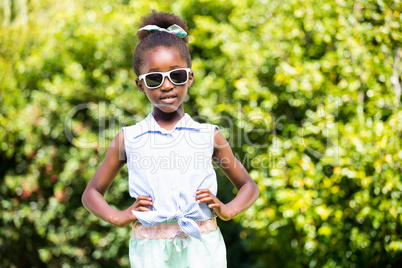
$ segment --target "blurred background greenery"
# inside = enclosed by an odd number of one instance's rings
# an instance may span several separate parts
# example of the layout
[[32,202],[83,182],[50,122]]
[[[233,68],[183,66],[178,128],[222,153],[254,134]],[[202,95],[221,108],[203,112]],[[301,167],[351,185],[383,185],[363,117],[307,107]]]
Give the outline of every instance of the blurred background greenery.
[[[220,222],[227,246],[229,267],[395,267],[402,262],[401,140],[402,124],[401,94],[402,56],[401,1],[339,0],[334,1],[290,0],[251,0],[99,1],[2,0],[0,7],[0,267],[128,267],[129,227],[121,229],[100,221],[83,208],[80,200],[83,190],[104,157],[108,144],[123,126],[133,124],[146,116],[151,107],[135,87],[132,60],[139,20],[153,9],[176,13],[188,22],[195,81],[185,105],[186,112],[200,120],[218,124],[239,158],[260,188],[261,194],[253,208],[229,222]],[[124,167],[106,195],[107,202],[123,210],[133,202],[128,194],[127,171]],[[220,188],[218,197],[226,201],[234,197],[233,187],[217,169]]]

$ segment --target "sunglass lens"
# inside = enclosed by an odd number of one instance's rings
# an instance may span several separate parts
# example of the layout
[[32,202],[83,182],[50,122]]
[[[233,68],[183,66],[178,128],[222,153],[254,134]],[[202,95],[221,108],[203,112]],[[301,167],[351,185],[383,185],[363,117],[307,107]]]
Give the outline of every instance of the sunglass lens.
[[162,74],[148,74],[150,75],[146,75],[145,80],[146,78],[146,83],[148,87],[156,87],[161,85],[163,77]]
[[187,80],[187,71],[185,70],[175,70],[170,73],[170,78],[173,83],[180,84],[185,83]]

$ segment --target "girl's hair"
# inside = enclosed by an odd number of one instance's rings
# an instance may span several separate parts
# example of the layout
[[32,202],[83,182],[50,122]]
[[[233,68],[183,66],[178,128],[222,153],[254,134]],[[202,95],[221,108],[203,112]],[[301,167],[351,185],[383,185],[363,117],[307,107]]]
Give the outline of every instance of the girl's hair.
[[[140,74],[140,68],[143,64],[146,52],[159,46],[177,49],[184,60],[186,60],[188,67],[191,68],[191,57],[188,49],[186,45],[188,41],[188,37],[181,38],[173,34],[162,31],[156,31],[152,32],[147,30],[137,32],[137,36],[140,41],[135,50],[133,62],[134,71],[138,77]],[[184,31],[189,32],[185,21],[173,14],[153,11],[152,13],[147,16],[142,18],[140,28],[141,28],[147,25],[154,25],[166,29],[174,24],[179,25]]]

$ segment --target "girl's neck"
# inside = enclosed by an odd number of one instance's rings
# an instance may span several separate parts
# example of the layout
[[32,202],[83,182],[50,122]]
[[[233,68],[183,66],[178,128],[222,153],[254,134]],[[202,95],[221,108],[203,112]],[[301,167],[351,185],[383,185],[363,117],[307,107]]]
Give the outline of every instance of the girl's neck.
[[152,113],[155,120],[159,125],[161,127],[167,130],[169,130],[173,129],[176,124],[184,115],[184,111],[183,109],[179,109],[174,112],[170,113],[165,113],[160,110],[156,108],[154,108]]

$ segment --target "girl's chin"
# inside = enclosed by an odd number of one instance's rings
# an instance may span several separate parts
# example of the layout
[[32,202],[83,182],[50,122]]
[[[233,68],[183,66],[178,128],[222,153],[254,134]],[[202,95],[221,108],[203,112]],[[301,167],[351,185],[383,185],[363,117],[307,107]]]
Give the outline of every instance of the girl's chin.
[[179,107],[175,105],[160,105],[156,107],[154,108],[156,108],[162,112],[165,113],[171,113],[175,112],[179,109],[180,105]]

